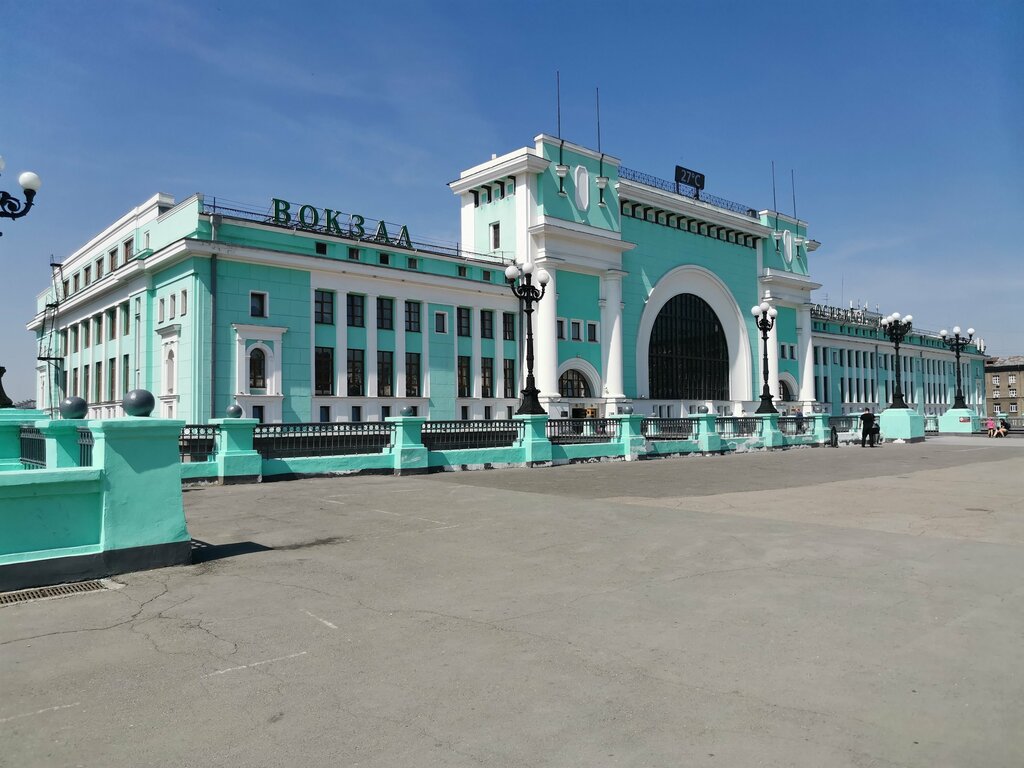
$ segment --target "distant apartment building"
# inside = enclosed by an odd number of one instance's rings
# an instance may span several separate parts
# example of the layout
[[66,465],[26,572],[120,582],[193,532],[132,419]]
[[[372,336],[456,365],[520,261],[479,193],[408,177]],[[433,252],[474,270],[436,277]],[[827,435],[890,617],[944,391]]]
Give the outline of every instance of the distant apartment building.
[[1005,357],[994,357],[985,361],[985,378],[987,409],[987,415],[1006,414],[1012,416],[1021,416],[1024,412],[1024,354]]

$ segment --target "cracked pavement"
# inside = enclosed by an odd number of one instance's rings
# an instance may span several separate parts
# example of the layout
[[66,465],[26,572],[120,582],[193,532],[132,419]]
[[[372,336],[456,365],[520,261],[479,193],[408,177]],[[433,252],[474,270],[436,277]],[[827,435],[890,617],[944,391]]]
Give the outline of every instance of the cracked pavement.
[[941,437],[918,445],[806,450],[393,478],[371,476],[190,489],[184,495],[191,536],[206,543],[193,566],[117,576],[120,588],[0,608],[0,766],[620,766],[1021,766],[1024,762],[1024,442]]

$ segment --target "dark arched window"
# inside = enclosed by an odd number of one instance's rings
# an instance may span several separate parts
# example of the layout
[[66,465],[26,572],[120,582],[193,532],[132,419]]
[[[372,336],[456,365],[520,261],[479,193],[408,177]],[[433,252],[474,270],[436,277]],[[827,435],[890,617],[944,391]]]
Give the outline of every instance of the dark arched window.
[[678,294],[663,306],[655,322],[649,342],[649,369],[650,397],[655,399],[729,400],[729,362],[728,343],[721,325],[713,309],[701,298],[692,294]]
[[249,385],[250,389],[254,388],[261,389],[266,388],[266,357],[264,351],[259,348],[255,348],[250,352],[249,359]]
[[785,402],[792,402],[794,399],[793,394],[787,383],[781,380],[779,382],[779,391],[781,400]]
[[559,392],[562,397],[575,399],[590,398],[592,396],[589,384],[586,378],[578,370],[572,369],[568,369],[559,379]]

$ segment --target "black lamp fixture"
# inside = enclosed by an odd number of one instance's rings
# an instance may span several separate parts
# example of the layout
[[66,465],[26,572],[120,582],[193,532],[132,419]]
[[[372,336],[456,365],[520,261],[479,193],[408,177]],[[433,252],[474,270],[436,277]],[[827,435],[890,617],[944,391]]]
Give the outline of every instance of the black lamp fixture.
[[505,271],[505,277],[514,295],[518,297],[523,304],[526,318],[526,357],[527,371],[526,386],[522,391],[522,398],[520,406],[516,413],[522,415],[546,414],[538,399],[539,391],[535,384],[533,369],[534,359],[532,317],[535,303],[540,301],[543,297],[550,279],[549,273],[543,269],[537,269],[536,274],[537,285],[533,284],[534,265],[529,261],[520,266],[512,264]]
[[968,408],[963,395],[961,366],[960,359],[962,351],[971,344],[976,330],[968,327],[966,337],[961,336],[961,330],[960,326],[954,326],[952,336],[944,329],[940,332],[940,336],[947,347],[954,351],[956,362],[956,391],[952,409],[964,409]]
[[768,335],[774,326],[777,310],[766,302],[751,307],[751,313],[755,319],[755,323],[761,333],[763,344],[762,372],[763,376],[763,386],[760,398],[761,402],[755,413],[759,414],[766,413],[779,413],[773,404],[769,383],[768,344]]
[[912,329],[912,315],[907,315],[903,317],[897,312],[883,318],[880,322],[883,332],[894,345],[895,355],[895,386],[890,407],[896,409],[907,409],[902,388],[902,374],[899,351],[900,344]]
[[[41,186],[41,180],[36,173],[28,171],[20,174],[18,181],[24,192],[24,202],[5,191],[0,190],[0,217],[14,219],[20,218],[27,214],[32,207],[36,193]],[[5,161],[0,155],[0,174],[5,169]]]

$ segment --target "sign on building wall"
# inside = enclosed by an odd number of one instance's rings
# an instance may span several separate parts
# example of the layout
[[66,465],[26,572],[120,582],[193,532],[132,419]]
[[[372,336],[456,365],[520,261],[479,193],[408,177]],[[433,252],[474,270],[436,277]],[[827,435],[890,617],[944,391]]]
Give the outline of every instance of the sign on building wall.
[[347,214],[327,208],[320,208],[307,204],[297,205],[297,213],[292,213],[293,203],[282,199],[272,198],[273,223],[282,226],[291,226],[359,240],[365,240],[397,247],[413,249],[407,227],[403,224],[395,236],[388,231],[386,223],[382,220],[378,222],[371,235],[367,228],[367,220],[359,214]]

